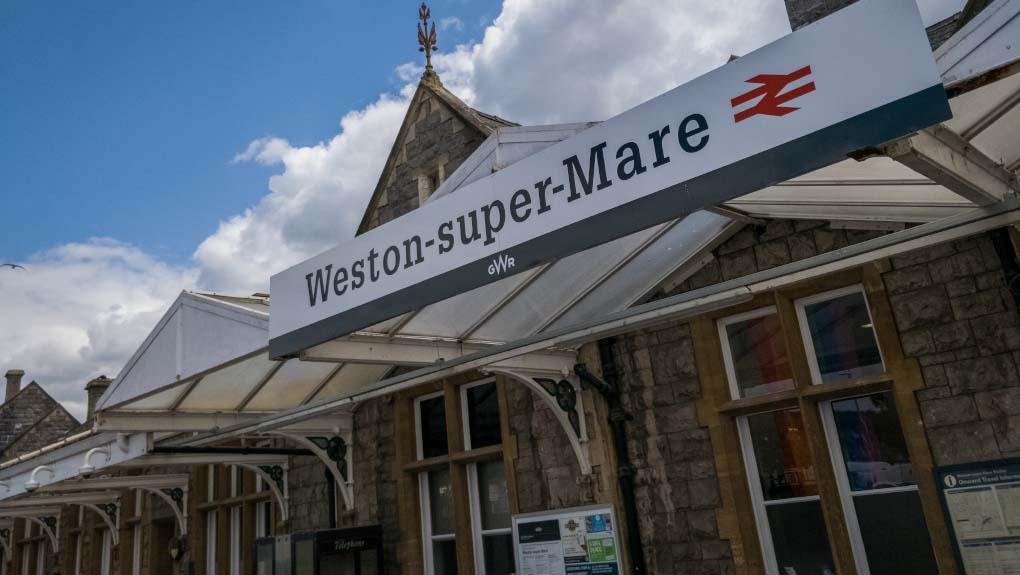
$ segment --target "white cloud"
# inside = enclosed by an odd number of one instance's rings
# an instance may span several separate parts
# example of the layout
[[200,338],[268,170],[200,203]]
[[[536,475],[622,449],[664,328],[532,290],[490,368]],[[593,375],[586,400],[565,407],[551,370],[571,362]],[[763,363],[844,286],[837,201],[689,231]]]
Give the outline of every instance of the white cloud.
[[115,375],[144,338],[180,290],[194,287],[198,271],[167,265],[134,247],[108,239],[91,239],[83,243],[66,244],[52,250],[33,256],[23,263],[26,269],[0,273],[0,365],[5,369],[17,368],[26,370],[25,382],[36,380],[81,419],[84,414],[85,398],[84,383],[100,374]]
[[464,27],[463,21],[456,16],[442,17],[439,22],[439,27],[441,31],[451,29],[459,31],[462,31]]
[[[407,63],[394,71],[402,85],[397,94],[384,94],[366,108],[347,112],[335,137],[313,145],[297,145],[279,136],[250,141],[232,160],[280,167],[268,182],[268,192],[258,204],[228,218],[194,251],[194,266],[186,269],[167,265],[133,247],[105,239],[66,245],[29,259],[27,272],[0,273],[0,366],[22,368],[80,414],[84,382],[100,373],[115,374],[182,288],[195,287],[244,294],[267,289],[269,275],[351,237],[373,189],[421,71],[420,63]],[[666,3],[656,0],[505,0],[501,14],[486,30],[480,43],[443,50],[433,59],[445,85],[473,106],[524,124],[604,119],[724,63],[731,54],[742,55],[789,31],[783,0],[689,0]],[[929,19],[963,0],[925,0],[921,5]],[[454,15],[440,20],[440,26],[458,27]]]
[[514,120],[532,123],[599,120],[622,111],[725,63],[729,55],[746,53],[790,31],[782,0],[690,0],[665,4],[656,0],[565,0],[553,3],[534,0],[505,0],[502,11],[479,44],[457,50],[470,52],[471,78],[475,106]]
[[[789,31],[782,0],[694,0],[666,5],[654,0],[563,0],[553,3],[534,0],[505,0],[502,13],[486,31],[481,42],[438,53],[433,60],[444,84],[470,104],[523,124],[604,119],[724,63],[731,53],[743,54]],[[265,289],[271,274],[351,237],[374,186],[422,68],[420,63],[406,63],[394,71],[403,84],[398,96],[384,95],[366,109],[348,113],[341,122],[341,132],[328,142],[299,147],[279,137],[253,141],[233,159],[281,166],[282,172],[270,178],[269,193],[258,205],[220,223],[219,229],[199,246],[194,257],[201,269],[200,285],[214,290],[247,292]]]
[[199,283],[205,288],[220,291],[246,293],[268,289],[269,274],[341,242],[352,235],[387,155],[407,106],[409,97],[406,93],[397,97],[384,96],[366,109],[348,113],[341,121],[341,131],[329,141],[310,146],[294,146],[281,138],[266,138],[254,141],[235,157],[235,161],[255,161],[265,165],[281,165],[282,172],[269,179],[269,193],[258,205],[220,223],[218,230],[199,245],[193,257],[201,270]]

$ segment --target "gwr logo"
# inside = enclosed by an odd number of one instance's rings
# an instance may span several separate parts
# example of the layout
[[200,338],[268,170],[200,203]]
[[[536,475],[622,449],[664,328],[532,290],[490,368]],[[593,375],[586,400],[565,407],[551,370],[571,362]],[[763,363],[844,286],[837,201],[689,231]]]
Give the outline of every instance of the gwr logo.
[[748,79],[746,83],[760,84],[760,86],[736,97],[731,100],[731,106],[735,108],[756,98],[761,97],[759,101],[751,107],[739,112],[734,115],[735,122],[739,122],[756,115],[783,116],[799,109],[798,107],[782,106],[787,102],[814,91],[816,86],[813,81],[782,93],[788,85],[811,74],[811,66],[806,66],[788,74],[761,74]]

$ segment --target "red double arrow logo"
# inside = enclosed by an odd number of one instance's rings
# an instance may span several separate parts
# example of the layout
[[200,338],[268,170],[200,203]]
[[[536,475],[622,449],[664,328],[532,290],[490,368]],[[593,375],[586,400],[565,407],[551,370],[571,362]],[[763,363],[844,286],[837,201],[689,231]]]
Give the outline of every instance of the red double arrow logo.
[[730,100],[733,109],[759,97],[761,98],[755,105],[734,114],[734,122],[740,122],[756,115],[783,116],[800,109],[796,107],[783,105],[817,89],[813,81],[785,92],[784,91],[790,84],[811,74],[811,66],[806,66],[787,74],[759,74],[745,81],[748,83],[761,85]]

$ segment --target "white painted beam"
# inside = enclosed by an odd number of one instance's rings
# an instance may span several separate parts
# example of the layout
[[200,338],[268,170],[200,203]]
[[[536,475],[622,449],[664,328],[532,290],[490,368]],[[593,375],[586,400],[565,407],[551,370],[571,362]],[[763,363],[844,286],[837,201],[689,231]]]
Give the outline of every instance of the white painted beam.
[[0,502],[0,514],[6,514],[8,510],[29,508],[67,505],[100,504],[107,503],[117,500],[120,496],[120,492],[116,491],[97,491],[99,492],[47,494],[34,495],[26,498]]
[[247,464],[252,465],[285,465],[288,461],[288,455],[247,454],[199,453],[157,453],[148,455],[123,463],[119,467],[141,467],[187,465],[208,465],[212,464],[233,465]]
[[109,490],[143,488],[158,489],[179,487],[184,488],[188,487],[189,474],[182,473],[180,474],[150,475],[109,477],[73,480],[47,486],[40,488],[40,492],[48,492],[55,493],[100,490]]
[[[96,426],[103,431],[134,432],[170,432],[179,433],[202,432],[214,432],[220,429],[256,421],[272,414],[272,412],[213,412],[209,413],[189,412],[106,411],[97,420]],[[298,432],[314,432],[339,430],[348,430],[351,426],[350,418],[337,415],[327,420],[313,420],[299,423],[287,429]]]
[[[498,344],[491,343],[461,342],[438,338],[391,337],[362,334],[346,338],[333,340],[314,347],[302,353],[301,359],[305,361],[321,361],[408,366],[427,366],[453,360],[478,352],[496,348]],[[576,354],[571,350],[546,350],[541,353],[530,354],[526,357],[512,358],[497,366],[516,369],[534,369],[559,372],[565,369],[569,371],[576,359]]]
[[1007,171],[1005,167],[988,157],[950,129],[942,125],[935,125],[912,136],[883,145],[883,153],[939,184],[978,205],[987,205],[1004,200],[1020,192],[1020,187],[1015,176]]

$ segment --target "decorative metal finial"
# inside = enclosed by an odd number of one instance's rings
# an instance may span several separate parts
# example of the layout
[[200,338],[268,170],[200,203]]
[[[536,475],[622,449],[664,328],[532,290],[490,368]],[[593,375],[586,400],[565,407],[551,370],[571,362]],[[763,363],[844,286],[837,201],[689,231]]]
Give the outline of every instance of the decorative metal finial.
[[430,7],[423,1],[419,9],[418,37],[419,51],[425,53],[426,61],[426,65],[423,78],[436,76],[431,63],[431,55],[434,50],[438,50],[436,43],[437,37],[435,23],[431,18]]

